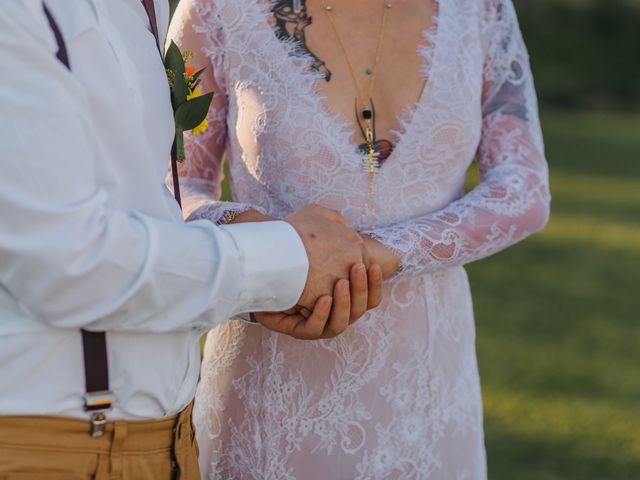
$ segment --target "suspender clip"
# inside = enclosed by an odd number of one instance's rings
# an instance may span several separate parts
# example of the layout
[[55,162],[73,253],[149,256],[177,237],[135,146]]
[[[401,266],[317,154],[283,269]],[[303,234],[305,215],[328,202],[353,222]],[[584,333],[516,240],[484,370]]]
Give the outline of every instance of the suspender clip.
[[101,437],[104,433],[107,422],[106,414],[111,410],[114,403],[114,397],[112,391],[109,390],[86,393],[84,396],[84,410],[91,413],[90,422],[90,436],[96,438]]
[[89,435],[90,434],[91,437],[98,438],[104,435],[104,433],[107,421],[105,413],[101,412],[96,412],[91,415]]

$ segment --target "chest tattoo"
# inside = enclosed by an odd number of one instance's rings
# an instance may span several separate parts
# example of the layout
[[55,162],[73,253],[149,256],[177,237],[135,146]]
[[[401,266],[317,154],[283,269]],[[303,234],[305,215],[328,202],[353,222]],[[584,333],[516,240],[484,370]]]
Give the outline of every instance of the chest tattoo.
[[330,81],[332,75],[330,70],[326,67],[326,63],[313,53],[309,49],[306,43],[305,28],[312,24],[313,18],[307,14],[306,0],[278,0],[273,4],[272,11],[275,21],[275,35],[282,41],[293,42],[296,48],[296,53],[303,55],[308,55],[312,58],[311,70],[315,72],[319,72],[323,74],[326,81]]

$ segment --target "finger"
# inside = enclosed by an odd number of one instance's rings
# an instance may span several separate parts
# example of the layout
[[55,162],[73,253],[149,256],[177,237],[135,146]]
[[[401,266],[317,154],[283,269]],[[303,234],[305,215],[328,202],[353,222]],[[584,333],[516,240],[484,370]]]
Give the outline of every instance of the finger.
[[362,250],[362,256],[363,260],[362,260],[364,264],[367,269],[371,266],[372,262],[371,254],[370,253],[366,247],[366,245],[363,241]]
[[367,309],[371,309],[377,307],[381,303],[382,299],[383,278],[381,266],[375,263],[369,268],[367,276],[368,286],[368,298]]
[[332,338],[343,332],[348,327],[349,322],[351,307],[350,288],[349,281],[345,279],[341,279],[336,282],[334,289],[333,305],[330,317],[324,329],[322,338]]
[[300,306],[298,307],[297,308],[297,312],[305,318],[309,318],[313,312],[308,309],[304,307]]
[[362,264],[357,264],[352,266],[350,274],[350,300],[351,304],[350,317],[350,323],[352,323],[361,317],[366,312],[368,303],[368,280],[366,267]]
[[333,302],[332,297],[326,295],[319,298],[315,304],[313,310],[307,319],[299,314],[295,323],[289,334],[295,338],[304,339],[316,339],[321,338],[325,329],[331,313],[331,309]]
[[294,309],[290,309],[285,312],[267,313],[269,312],[258,312],[254,313],[254,318],[263,326],[273,331],[291,336],[298,339],[317,339],[321,337],[331,312],[332,298],[329,296],[322,296],[316,304],[313,312],[304,311],[309,314],[305,317]]

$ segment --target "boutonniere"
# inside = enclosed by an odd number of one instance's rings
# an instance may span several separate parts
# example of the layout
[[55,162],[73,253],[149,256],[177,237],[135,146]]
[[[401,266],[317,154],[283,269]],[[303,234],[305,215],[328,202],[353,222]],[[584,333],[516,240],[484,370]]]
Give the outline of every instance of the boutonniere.
[[172,41],[166,53],[164,63],[169,83],[175,124],[175,140],[174,144],[176,159],[181,162],[185,159],[183,133],[190,130],[194,136],[205,131],[208,125],[208,112],[213,96],[213,92],[203,94],[200,87],[200,77],[206,68],[197,71],[189,63],[193,58],[193,53],[188,51],[182,53],[174,42]]

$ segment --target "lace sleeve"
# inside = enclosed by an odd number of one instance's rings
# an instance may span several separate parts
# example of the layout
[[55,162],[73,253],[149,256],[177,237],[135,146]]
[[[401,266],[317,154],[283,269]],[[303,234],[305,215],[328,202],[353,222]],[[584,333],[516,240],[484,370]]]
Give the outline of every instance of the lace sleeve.
[[482,136],[477,154],[480,182],[476,188],[439,211],[367,232],[400,255],[400,275],[421,273],[463,264],[489,256],[519,241],[544,227],[548,219],[550,198],[548,184],[548,173],[538,115],[536,97],[526,49],[519,28],[512,0],[486,0],[482,28],[485,56],[483,75],[484,79],[482,97]]
[[[179,165],[180,182],[184,215],[187,220],[208,219],[216,223],[232,212],[240,213],[252,208],[265,214],[262,208],[245,204],[220,201],[221,191],[220,187],[224,177],[223,163],[227,133],[226,119],[227,115],[227,95],[225,87],[225,61],[222,30],[219,26],[219,19],[211,2],[200,0],[182,0],[175,13],[169,30],[168,41],[174,40],[183,52],[190,51],[194,53],[193,64],[197,69],[207,67],[201,78],[202,92],[214,91],[214,96],[208,115],[208,126],[205,132],[195,136],[189,132],[185,132],[185,148],[186,160]],[[166,184],[171,187],[170,173]]]

